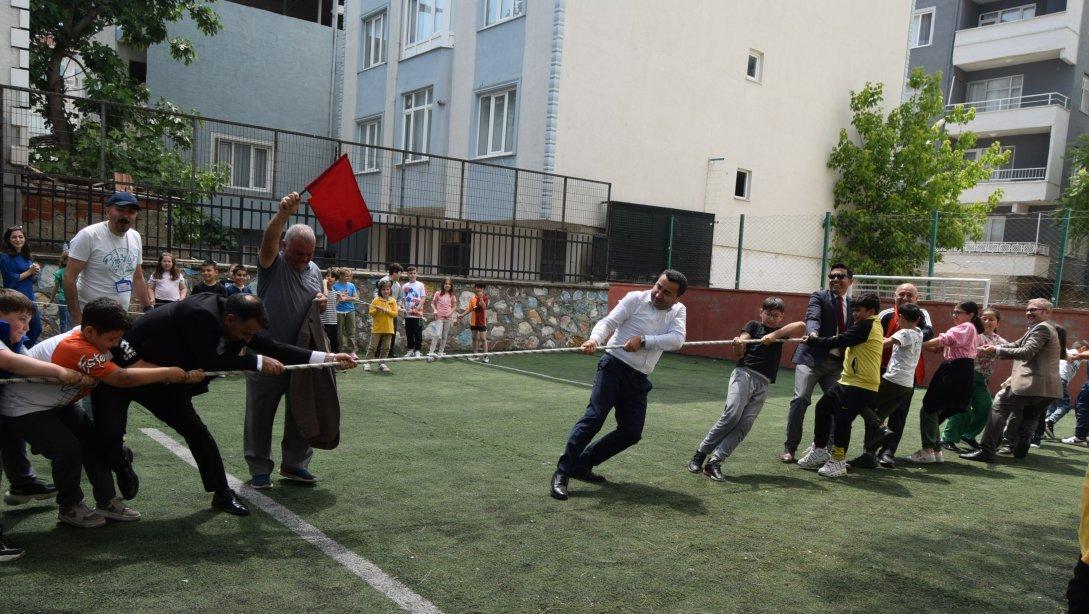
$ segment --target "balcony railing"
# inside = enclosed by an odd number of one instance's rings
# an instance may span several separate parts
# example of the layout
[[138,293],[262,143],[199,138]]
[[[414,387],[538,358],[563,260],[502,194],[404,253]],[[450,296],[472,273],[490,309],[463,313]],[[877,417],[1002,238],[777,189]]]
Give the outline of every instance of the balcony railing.
[[1035,181],[1044,180],[1046,176],[1046,167],[1040,167],[1036,168],[1028,168],[998,169],[993,171],[989,180],[991,182]]
[[1049,245],[1035,242],[990,242],[966,241],[960,250],[941,250],[948,252],[956,252],[982,254],[1005,254],[1049,256]]
[[964,102],[946,105],[946,111],[950,111],[959,106],[976,109],[978,113],[1001,111],[1023,108],[1050,106],[1060,106],[1064,108],[1069,108],[1069,97],[1057,92],[1050,92],[1016,97],[993,99],[978,101]]

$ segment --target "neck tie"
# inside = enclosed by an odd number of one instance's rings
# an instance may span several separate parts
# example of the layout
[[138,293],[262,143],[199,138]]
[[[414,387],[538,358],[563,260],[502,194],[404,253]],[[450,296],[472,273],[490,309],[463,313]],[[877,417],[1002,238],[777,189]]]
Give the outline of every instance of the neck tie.
[[837,334],[841,334],[846,330],[845,319],[844,300],[842,296],[837,296]]

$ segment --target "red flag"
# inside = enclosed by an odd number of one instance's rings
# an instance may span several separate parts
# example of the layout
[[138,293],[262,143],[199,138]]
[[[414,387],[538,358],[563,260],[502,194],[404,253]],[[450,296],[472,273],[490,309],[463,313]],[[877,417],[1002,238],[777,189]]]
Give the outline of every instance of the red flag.
[[314,180],[306,186],[305,190],[310,194],[309,203],[317,216],[330,243],[336,243],[354,232],[371,226],[373,222],[354,175],[347,155],[343,155]]

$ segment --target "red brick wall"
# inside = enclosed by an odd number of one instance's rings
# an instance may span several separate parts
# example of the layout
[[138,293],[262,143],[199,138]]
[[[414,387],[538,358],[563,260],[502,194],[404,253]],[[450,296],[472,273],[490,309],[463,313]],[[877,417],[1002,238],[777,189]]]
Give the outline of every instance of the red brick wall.
[[[803,319],[810,294],[764,292],[690,287],[681,300],[687,307],[687,340],[692,341],[729,339],[737,335],[748,320],[758,319],[761,302],[768,296],[777,296],[785,301],[786,306],[785,323]],[[1089,339],[1089,311],[1060,309],[1054,312],[1052,320],[1067,329],[1069,344],[1078,339]],[[999,306],[1001,320],[998,331],[1005,339],[1014,340],[1020,337],[1026,326],[1023,306],[1015,307]],[[941,332],[952,326],[953,303],[921,301],[920,305],[930,313],[936,331]],[[727,359],[733,358],[728,345],[682,350],[686,354]],[[610,308],[628,292],[649,287],[613,282],[609,291]],[[1010,361],[1001,361],[992,380],[992,388],[998,386],[1010,373]],[[927,377],[931,376],[940,362],[940,355],[924,352]],[[1085,379],[1087,370],[1083,368],[1071,387],[1074,395]],[[791,357],[794,351],[788,345],[783,354],[783,366],[792,368]]]

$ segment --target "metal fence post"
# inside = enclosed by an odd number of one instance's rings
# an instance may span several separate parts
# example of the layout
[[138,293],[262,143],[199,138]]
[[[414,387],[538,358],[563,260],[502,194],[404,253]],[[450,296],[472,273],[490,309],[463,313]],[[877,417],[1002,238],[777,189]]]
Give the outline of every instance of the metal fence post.
[[1059,257],[1056,267],[1056,271],[1052,294],[1052,303],[1055,307],[1059,307],[1059,301],[1062,279],[1069,236],[1069,230],[1071,215],[1071,208],[1065,208],[1063,215],[1063,222],[1061,242],[1059,248]]
[[517,222],[518,191],[519,177],[519,172],[515,168],[514,174],[512,205],[512,216],[510,246],[510,259],[508,263],[509,269],[509,279],[514,279],[515,263],[515,245],[517,238],[516,226]]
[[935,269],[936,257],[937,236],[938,232],[940,215],[937,209],[932,212],[932,219],[929,243],[929,248],[927,276],[933,278]]
[[826,212],[823,222],[823,241],[821,265],[817,287],[819,288],[824,286],[824,278],[827,270],[828,262],[828,254],[830,242],[831,222],[831,212]]
[[466,190],[465,178],[466,174],[466,161],[462,159],[460,166],[459,198],[459,210],[458,215],[459,219],[464,219],[465,192]]
[[675,216],[670,214],[669,223],[669,231],[666,249],[666,268],[672,269],[673,241],[675,222]]
[[735,272],[735,290],[739,289],[742,267],[742,257],[744,237],[745,214],[741,214],[739,220],[739,226],[737,252]]

